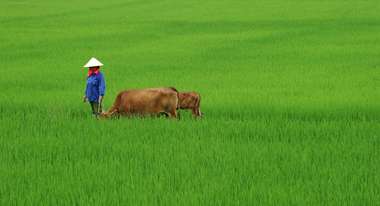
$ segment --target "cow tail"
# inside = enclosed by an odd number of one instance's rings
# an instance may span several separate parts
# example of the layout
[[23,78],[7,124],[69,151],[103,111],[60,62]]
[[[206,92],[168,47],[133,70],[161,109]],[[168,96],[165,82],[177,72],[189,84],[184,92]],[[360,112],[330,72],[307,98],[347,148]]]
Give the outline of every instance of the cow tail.
[[170,89],[178,93],[178,90],[174,87],[167,87]]

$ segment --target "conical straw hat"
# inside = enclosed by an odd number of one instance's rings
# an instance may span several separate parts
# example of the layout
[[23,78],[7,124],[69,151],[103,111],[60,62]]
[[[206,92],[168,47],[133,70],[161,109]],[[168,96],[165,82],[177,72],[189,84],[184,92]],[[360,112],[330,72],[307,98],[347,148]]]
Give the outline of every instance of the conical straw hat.
[[103,66],[103,64],[95,58],[93,57],[87,62],[88,63],[84,65],[85,68],[92,67]]

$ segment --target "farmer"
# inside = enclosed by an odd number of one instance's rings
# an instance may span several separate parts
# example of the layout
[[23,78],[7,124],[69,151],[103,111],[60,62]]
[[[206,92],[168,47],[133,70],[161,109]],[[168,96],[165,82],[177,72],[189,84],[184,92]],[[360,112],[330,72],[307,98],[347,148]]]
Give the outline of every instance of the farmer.
[[87,64],[83,66],[88,69],[87,81],[86,86],[85,94],[83,98],[83,102],[89,101],[92,111],[93,114],[97,117],[102,111],[102,103],[105,92],[105,82],[103,74],[99,71],[101,65],[102,66],[104,65],[94,57],[87,62]]

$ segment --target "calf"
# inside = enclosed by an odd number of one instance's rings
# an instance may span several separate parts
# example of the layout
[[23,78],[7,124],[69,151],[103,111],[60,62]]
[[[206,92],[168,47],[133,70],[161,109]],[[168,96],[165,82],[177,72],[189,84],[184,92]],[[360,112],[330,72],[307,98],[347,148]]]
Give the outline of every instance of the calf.
[[194,117],[201,117],[202,115],[201,111],[200,110],[200,101],[201,99],[199,94],[195,92],[180,92],[178,93],[179,105],[179,109],[186,109],[191,110]]

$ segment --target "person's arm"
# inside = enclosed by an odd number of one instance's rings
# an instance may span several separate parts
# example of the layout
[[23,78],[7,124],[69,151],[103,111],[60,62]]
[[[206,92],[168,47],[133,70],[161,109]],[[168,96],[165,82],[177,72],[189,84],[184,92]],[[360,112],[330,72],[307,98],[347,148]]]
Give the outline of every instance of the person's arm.
[[99,104],[101,104],[104,96],[105,94],[106,85],[105,84],[105,80],[103,75],[104,74],[100,75],[99,91]]
[[88,85],[86,81],[86,87],[83,98],[83,102],[87,102],[88,98],[87,95]]

